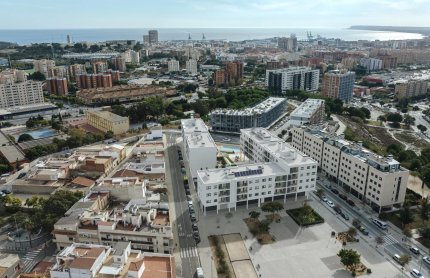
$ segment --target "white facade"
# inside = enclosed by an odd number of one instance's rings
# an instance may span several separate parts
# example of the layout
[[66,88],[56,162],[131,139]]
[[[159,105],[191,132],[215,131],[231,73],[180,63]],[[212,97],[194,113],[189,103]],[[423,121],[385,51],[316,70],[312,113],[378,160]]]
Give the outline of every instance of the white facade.
[[180,70],[179,61],[173,59],[168,61],[168,72],[178,72]]
[[401,204],[404,202],[409,174],[408,170],[401,167],[399,162],[394,160],[392,156],[383,157],[375,154],[363,148],[360,143],[354,143],[344,140],[342,136],[336,137],[330,135],[322,132],[318,129],[313,129],[293,128],[292,133],[292,145],[297,149],[317,160],[322,171],[325,175],[334,180],[358,198],[365,201],[374,208],[381,209],[391,207],[396,204]]
[[27,81],[23,82],[10,84],[0,84],[0,108],[9,108],[15,106],[19,106],[35,104],[43,103],[44,102],[42,86],[42,82],[32,81]]
[[317,91],[319,86],[319,70],[315,70],[308,67],[291,67],[289,68],[278,69],[272,70],[266,70],[266,76],[265,81],[266,85],[270,90],[282,92],[289,90]]
[[191,59],[186,61],[186,69],[187,73],[194,75],[197,74],[198,70],[197,72],[197,61],[193,59]]
[[289,126],[299,126],[305,124],[316,124],[320,122],[324,119],[325,111],[325,101],[321,99],[308,99],[295,109],[290,115],[288,123]]
[[140,52],[131,50],[130,53],[130,62],[133,64],[139,64],[140,62]]
[[243,165],[221,169],[201,170],[197,172],[198,194],[204,212],[211,210],[234,209],[238,206],[253,204],[259,205],[268,201],[281,200],[285,202],[287,198],[295,198],[306,195],[307,192],[315,189],[317,170],[317,163],[307,156],[299,152],[266,130],[261,128],[241,130],[241,149],[253,164]]
[[369,71],[381,70],[383,66],[383,61],[379,59],[371,58],[361,58],[360,61],[360,65],[364,67]]
[[48,71],[54,67],[55,67],[55,61],[53,60],[41,59],[43,60],[35,60],[33,61],[34,71],[36,72],[38,71],[42,73],[46,77],[48,77]]
[[188,161],[191,174],[193,178],[197,177],[197,170],[211,169],[216,167],[217,159],[216,161],[217,149],[216,145],[211,136],[205,123],[200,119],[181,119],[182,136],[184,147],[184,158]]

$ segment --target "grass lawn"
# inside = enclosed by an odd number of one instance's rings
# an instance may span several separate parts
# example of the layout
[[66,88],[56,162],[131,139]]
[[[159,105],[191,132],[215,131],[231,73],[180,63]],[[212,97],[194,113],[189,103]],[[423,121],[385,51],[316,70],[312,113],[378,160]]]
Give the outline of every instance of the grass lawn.
[[303,209],[301,206],[300,208],[292,209],[286,211],[287,213],[298,225],[303,226],[308,226],[316,224],[322,223],[324,222],[324,218],[322,217],[312,209],[308,215],[303,215]]
[[409,132],[403,131],[405,132],[396,133],[394,134],[395,138],[399,140],[399,141],[408,142],[408,143],[413,145],[418,148],[424,148],[430,146],[426,141],[422,139],[417,135],[411,132]]
[[379,121],[377,121],[367,120],[367,124],[369,125],[376,126],[382,126],[382,123]]

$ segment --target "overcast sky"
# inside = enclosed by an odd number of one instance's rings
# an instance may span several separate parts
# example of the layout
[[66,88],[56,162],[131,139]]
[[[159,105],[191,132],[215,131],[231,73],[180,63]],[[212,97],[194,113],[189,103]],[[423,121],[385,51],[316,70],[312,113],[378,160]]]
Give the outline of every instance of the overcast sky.
[[430,26],[430,0],[54,0],[0,0],[0,29],[51,29],[74,28],[122,28],[126,27],[147,28],[154,28],[191,27],[195,28],[258,27],[339,27],[343,28],[356,25]]

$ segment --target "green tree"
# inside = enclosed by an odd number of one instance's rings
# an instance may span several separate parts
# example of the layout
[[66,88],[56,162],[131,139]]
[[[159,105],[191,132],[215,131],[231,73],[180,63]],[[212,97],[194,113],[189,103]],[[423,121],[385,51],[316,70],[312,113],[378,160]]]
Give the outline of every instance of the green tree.
[[418,126],[417,124],[417,128],[423,133],[425,133],[427,131],[427,127],[423,125],[419,124]]
[[399,123],[403,121],[403,116],[401,114],[397,113],[390,113],[385,117],[387,117],[387,121],[391,122],[395,122]]
[[411,116],[408,114],[407,113],[404,117],[403,122],[409,129],[410,127],[410,126],[415,124],[415,118]]
[[33,140],[33,138],[30,134],[24,133],[25,134],[21,134],[18,139],[18,143],[21,142],[29,141]]
[[410,260],[411,260],[411,256],[404,254],[402,255],[401,255],[399,259],[399,263],[401,266],[405,266],[405,265],[409,264]]
[[419,203],[420,203],[420,215],[423,221],[423,224],[426,220],[427,222],[430,218],[430,201],[428,196],[426,197],[421,199]]
[[376,247],[377,247],[382,244],[384,243],[384,238],[381,236],[376,236],[375,239]]
[[382,122],[386,122],[387,120],[386,116],[382,115],[378,116],[377,120],[381,122],[382,124]]
[[279,212],[280,211],[284,208],[283,204],[279,202],[274,201],[272,202],[268,202],[263,204],[261,208],[263,212],[268,212],[272,213],[272,219],[273,219],[275,212]]
[[351,227],[347,230],[347,234],[351,237],[354,238],[357,234],[357,229],[353,227]]
[[346,266],[346,268],[353,271],[355,270],[355,266],[360,263],[360,256],[357,251],[356,251],[352,249],[341,249],[337,255],[339,256],[342,264]]
[[254,211],[250,211],[249,214],[250,218],[254,220],[254,221],[258,220],[259,216],[260,216],[260,212]]
[[42,81],[46,80],[46,78],[44,74],[38,71],[37,71],[33,73],[28,75],[28,78],[29,80]]
[[404,206],[401,210],[400,208],[399,216],[402,223],[402,227],[406,227],[404,226],[411,223],[414,221],[414,217],[411,211],[409,206]]
[[28,217],[26,217],[23,223],[23,227],[24,227],[27,233],[28,234],[30,247],[32,247],[32,233],[34,233],[36,227],[37,227],[35,223]]
[[270,221],[266,219],[264,220],[260,222],[259,221],[258,227],[259,233],[267,233],[270,229]]
[[324,193],[323,189],[319,188],[318,188],[315,193],[317,197],[318,196],[320,199],[322,197]]
[[355,218],[354,220],[353,218],[352,224],[354,227],[359,228],[361,225],[361,221],[359,219]]

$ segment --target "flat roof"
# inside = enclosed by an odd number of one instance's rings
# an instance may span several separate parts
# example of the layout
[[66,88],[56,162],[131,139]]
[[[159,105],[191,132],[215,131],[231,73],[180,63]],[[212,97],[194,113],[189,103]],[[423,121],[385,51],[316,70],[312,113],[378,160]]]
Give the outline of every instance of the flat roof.
[[111,121],[116,122],[128,121],[130,119],[127,117],[123,117],[119,115],[113,113],[109,111],[88,111],[85,113],[92,114]]
[[0,148],[0,152],[9,163],[14,163],[17,161],[23,161],[25,158],[24,154],[21,152],[19,150],[16,146],[12,145],[8,145],[10,146],[1,146]]
[[190,118],[188,119],[182,119],[181,122],[181,127],[183,131],[184,134],[187,134],[197,132],[204,133],[208,133],[208,128],[202,119],[198,118]]
[[212,148],[210,147],[216,148],[216,145],[212,137],[209,133],[205,133],[201,134],[192,134],[186,135],[185,139],[187,144],[189,148]]
[[216,115],[220,114],[225,115],[242,115],[244,116],[249,115],[253,115],[266,113],[286,101],[286,98],[272,97],[270,97],[265,100],[261,102],[253,107],[238,110],[234,109],[216,109],[209,114],[212,115]]
[[315,112],[315,111],[321,107],[321,105],[324,105],[325,101],[321,99],[308,99],[304,102],[293,111],[290,115],[290,117],[311,117]]

